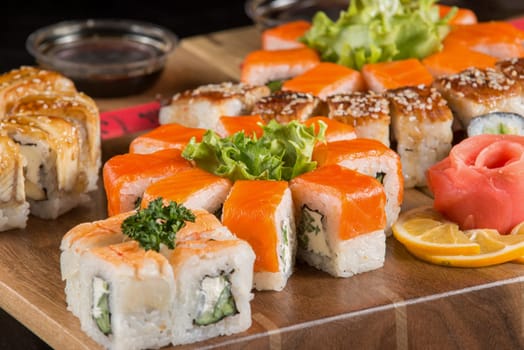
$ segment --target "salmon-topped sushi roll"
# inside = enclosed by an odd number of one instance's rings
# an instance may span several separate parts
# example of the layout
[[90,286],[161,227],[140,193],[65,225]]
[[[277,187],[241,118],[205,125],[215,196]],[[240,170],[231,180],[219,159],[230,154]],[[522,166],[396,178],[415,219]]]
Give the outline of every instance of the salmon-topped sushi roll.
[[191,209],[203,209],[212,213],[219,212],[225,199],[231,188],[232,184],[230,180],[213,174],[199,168],[192,168],[162,179],[148,186],[144,192],[141,203],[142,208],[147,207],[151,201],[161,197],[166,202],[173,201],[182,204]]
[[[457,9],[454,15],[449,19],[448,24],[453,25],[465,25],[474,24],[478,22],[476,14],[471,10],[467,8],[455,8]],[[453,8],[452,6],[443,5],[438,3],[437,5],[439,9],[439,14],[440,18],[445,18]]]
[[426,172],[429,167],[446,157],[451,149],[453,134],[452,126],[453,122],[453,115],[442,95],[434,88],[421,86],[415,87],[402,88],[387,92],[390,104],[393,137],[396,141],[396,148],[401,160],[405,186],[409,188],[426,185]]
[[282,91],[290,91],[310,93],[324,100],[327,96],[339,93],[347,93],[357,91],[361,91],[365,89],[365,85],[364,80],[360,72],[338,64],[327,62],[322,62],[311,69],[284,82],[282,86]]
[[262,50],[276,50],[301,48],[306,46],[298,40],[311,28],[311,23],[304,20],[295,20],[297,21],[292,21],[264,30],[261,35],[262,43]]
[[383,143],[388,147],[390,144],[390,126],[389,105],[387,100],[384,96],[371,92],[362,93],[357,92],[350,94],[346,94],[334,95],[327,98],[326,103],[328,107],[328,117],[342,123],[348,124],[355,128],[355,131],[358,137],[375,139]]
[[387,62],[372,63],[364,65],[362,69],[362,74],[368,88],[375,92],[380,93],[388,89],[393,89],[407,86],[428,85],[432,83],[433,78],[430,73],[418,59],[409,59]]
[[133,349],[158,348],[169,344],[171,340],[172,319],[175,291],[173,272],[167,259],[162,255],[152,250],[145,251],[135,240],[104,247],[92,248],[81,256],[80,270],[81,290],[80,298],[81,302],[80,317],[81,328],[92,338],[107,349]]
[[242,64],[241,73],[241,82],[256,85],[263,85],[272,81],[287,79],[303,73],[317,65],[320,61],[318,53],[313,49],[306,47],[300,48],[281,50],[261,50],[253,51],[246,56]]
[[383,186],[374,178],[337,165],[327,165],[294,178],[290,183],[296,210],[299,218],[297,222],[298,257],[311,265],[336,277],[346,277],[382,267],[385,259],[385,233],[386,217],[385,210],[386,198]]
[[422,63],[435,78],[446,75],[458,73],[468,68],[472,67],[483,68],[494,67],[497,60],[495,57],[478,52],[462,46],[449,46],[451,47],[446,47],[441,51],[428,56],[422,60]]
[[250,114],[254,103],[261,98],[270,94],[269,88],[265,86],[258,86],[241,83],[224,82],[217,84],[210,84],[201,86],[195,89],[185,91],[174,95],[170,104],[161,108],[159,114],[159,124],[177,123],[184,126],[208,129],[213,129],[222,115],[233,116]]
[[87,251],[92,248],[99,247],[104,247],[113,244],[121,243],[126,239],[121,229],[121,225],[124,220],[135,212],[133,211],[116,215],[107,219],[83,223],[76,225],[67,232],[62,239],[60,247],[61,252],[60,259],[60,267],[62,279],[65,281],[65,291],[67,307],[75,316],[80,317],[80,312],[82,300],[80,298],[80,257]]
[[259,180],[241,180],[236,182],[224,204],[222,215],[222,222],[239,238],[247,241],[254,250],[256,257],[254,268],[254,287],[258,290],[274,290],[279,291],[284,288],[293,271],[296,250],[295,225],[292,198],[287,182],[283,181]]
[[141,198],[146,188],[153,183],[161,179],[175,174],[181,171],[192,168],[192,164],[181,156],[181,151],[176,149],[167,149],[149,154],[140,154],[130,153],[114,156],[105,163],[103,169],[103,174],[104,186],[107,199],[109,216],[132,210],[138,207]]
[[255,135],[258,137],[262,136],[263,132],[262,126],[264,122],[260,115],[250,115],[248,116],[224,116],[220,117],[217,125],[216,126],[215,131],[222,137],[226,137],[242,131],[247,136],[251,136]]
[[481,115],[496,111],[505,112],[511,112],[524,115],[524,106],[521,99],[522,93],[522,87],[514,80],[510,79],[500,72],[491,68],[481,69],[471,68],[456,74],[442,77],[436,80],[434,85],[437,89],[447,101],[454,115],[460,122],[462,127],[466,130],[472,118]]
[[326,117],[320,116],[316,116],[308,119],[303,124],[309,127],[313,126],[315,134],[318,134],[320,129],[320,122],[326,124],[325,137],[325,142],[332,142],[345,140],[349,140],[357,138],[355,128],[348,124],[343,123],[336,120],[330,119]]
[[451,32],[447,35],[443,41],[444,47],[457,46],[466,47],[473,50],[502,59],[505,59],[524,56],[524,48],[523,44],[524,36],[524,32],[518,29],[509,22],[493,21],[483,22],[467,25],[457,25],[453,26]]
[[253,109],[253,113],[261,116],[266,123],[272,120],[275,120],[280,123],[286,123],[293,120],[297,120],[302,122],[313,116],[322,114],[322,107],[321,100],[317,97],[313,95],[305,93],[300,93],[285,91],[279,91],[257,101]]
[[358,138],[353,140],[333,142],[318,145],[315,149],[313,155],[313,160],[317,161],[319,167],[336,164],[341,166],[375,178],[384,186],[386,197],[386,203],[385,207],[387,220],[385,230],[388,236],[391,232],[390,228],[397,219],[400,212],[404,190],[404,186],[403,171],[400,158],[398,154],[380,142],[372,139]]
[[253,297],[251,292],[253,281],[253,268],[255,255],[249,244],[244,241],[232,237],[228,240],[197,240],[187,241],[177,244],[176,248],[168,257],[173,270],[176,291],[174,303],[171,341],[173,345],[192,343],[221,335],[229,335],[247,330],[251,325],[251,313],[250,302]]
[[175,123],[171,124],[161,125],[150,131],[138,136],[131,141],[129,148],[129,153],[147,154],[166,149],[174,149],[183,150],[193,136],[199,143],[207,129],[186,127]]

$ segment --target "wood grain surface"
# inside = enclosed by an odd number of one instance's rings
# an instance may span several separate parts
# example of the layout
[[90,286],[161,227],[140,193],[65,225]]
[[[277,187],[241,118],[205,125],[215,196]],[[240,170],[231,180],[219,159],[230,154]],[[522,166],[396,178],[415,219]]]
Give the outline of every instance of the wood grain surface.
[[[247,332],[176,348],[282,349],[524,349],[524,265],[513,263],[478,269],[444,268],[416,260],[391,236],[387,241],[386,261],[383,268],[345,279],[332,277],[327,274],[299,264],[284,290],[280,292],[257,292],[252,303],[252,326]],[[27,228],[0,233],[0,307],[17,319],[55,349],[101,349],[98,345],[81,331],[78,319],[66,310],[64,287],[59,268],[59,245],[64,233],[78,223],[106,217],[106,199],[101,185],[86,206],[77,208],[53,221],[30,218]],[[185,40],[170,58],[161,81],[145,94],[118,100],[109,99],[97,101],[103,111],[149,101],[160,94],[165,98],[177,91],[210,82],[237,79],[240,59],[249,50],[257,47],[259,38],[255,28],[243,28]],[[133,134],[124,138],[109,140],[103,144],[104,159],[125,152]],[[404,209],[431,204],[431,199],[420,191],[408,190],[405,195]]]

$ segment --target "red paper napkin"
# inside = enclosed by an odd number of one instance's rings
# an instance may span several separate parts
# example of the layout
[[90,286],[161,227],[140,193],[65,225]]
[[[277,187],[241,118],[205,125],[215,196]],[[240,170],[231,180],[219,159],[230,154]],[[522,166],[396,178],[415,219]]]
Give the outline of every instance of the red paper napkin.
[[144,104],[101,113],[100,117],[101,129],[101,135],[102,139],[107,139],[122,136],[126,134],[132,133],[155,128],[159,125],[158,120],[158,115],[160,107],[160,103],[156,101]]

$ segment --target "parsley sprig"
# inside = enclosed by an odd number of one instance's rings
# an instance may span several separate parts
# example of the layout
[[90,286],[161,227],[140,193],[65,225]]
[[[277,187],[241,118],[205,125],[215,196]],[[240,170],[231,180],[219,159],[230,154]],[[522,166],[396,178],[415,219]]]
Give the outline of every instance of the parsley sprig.
[[182,205],[172,201],[167,205],[163,205],[163,198],[158,198],[149,203],[147,208],[138,210],[137,213],[125,219],[122,224],[122,232],[132,239],[137,241],[146,250],[154,250],[158,252],[162,243],[171,249],[174,249],[176,233],[186,224],[186,221],[195,222],[195,216],[191,211]]

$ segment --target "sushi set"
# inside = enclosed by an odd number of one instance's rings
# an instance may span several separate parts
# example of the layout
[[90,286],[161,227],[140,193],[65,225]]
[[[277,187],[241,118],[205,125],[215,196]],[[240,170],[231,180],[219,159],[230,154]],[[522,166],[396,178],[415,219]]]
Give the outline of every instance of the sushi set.
[[[522,161],[522,136],[484,134],[519,134],[522,129],[522,60],[513,59],[515,44],[507,44],[505,56],[495,58],[486,66],[465,69],[439,64],[431,71],[423,60],[410,59],[396,67],[375,62],[359,70],[321,61],[304,46],[288,47],[297,37],[279,39],[279,29],[262,34],[263,46],[276,46],[263,52],[245,50],[239,75],[181,91],[159,111],[160,126],[147,132],[100,142],[99,115],[95,104],[60,75],[27,67],[3,75],[4,112],[10,119],[2,123],[9,158],[15,198],[9,204],[21,218],[6,209],[2,211],[6,223],[0,236],[0,305],[55,348],[85,348],[136,349],[175,346],[179,348],[313,348],[368,347],[479,346],[486,343],[521,347],[522,267],[518,262],[524,255],[519,200],[523,190],[512,177]],[[428,210],[408,211],[433,205],[433,199],[423,192],[426,185],[435,196],[435,207],[466,229],[478,227],[478,219],[506,234],[515,227],[512,241],[499,241],[490,233],[462,244],[474,256],[494,241],[512,251],[510,262],[478,270],[445,268],[436,265],[469,266],[445,259],[454,246],[410,238],[407,211],[418,220],[445,220]],[[298,65],[294,71],[256,66],[280,50],[302,50],[307,63]],[[479,194],[448,191],[467,175],[468,189],[475,187],[472,175],[480,167],[494,168]],[[413,86],[381,77],[397,76],[411,68],[404,79],[423,78]],[[181,49],[193,54],[204,38],[196,38]],[[488,185],[503,180],[508,199]],[[497,208],[513,214],[502,219],[489,203],[498,201]],[[222,33],[234,44],[245,32]],[[341,75],[344,81],[318,81],[318,77]],[[278,64],[286,65],[298,55],[293,51]],[[167,224],[178,227],[167,236],[162,236]],[[458,14],[472,22],[471,14],[459,10]],[[468,203],[458,209],[448,203]],[[309,27],[301,22],[297,32]],[[45,170],[36,159],[45,159]],[[471,217],[469,209],[481,214]]]

